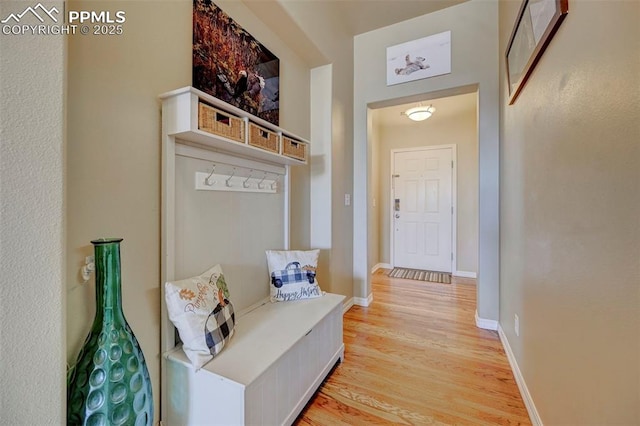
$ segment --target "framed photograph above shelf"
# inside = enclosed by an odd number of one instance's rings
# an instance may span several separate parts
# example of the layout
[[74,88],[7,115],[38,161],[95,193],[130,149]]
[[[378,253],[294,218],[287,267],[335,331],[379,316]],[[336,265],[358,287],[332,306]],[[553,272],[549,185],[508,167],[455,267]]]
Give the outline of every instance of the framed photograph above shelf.
[[192,85],[197,88],[225,102],[263,119],[275,125],[279,125],[279,103],[280,93],[279,76],[280,72],[279,59],[266,47],[257,40],[215,4],[209,0],[193,0],[193,26]]

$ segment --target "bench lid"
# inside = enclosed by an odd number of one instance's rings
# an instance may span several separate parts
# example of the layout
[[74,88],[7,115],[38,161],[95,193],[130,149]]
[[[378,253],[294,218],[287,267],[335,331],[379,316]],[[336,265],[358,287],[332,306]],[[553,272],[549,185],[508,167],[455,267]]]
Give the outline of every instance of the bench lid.
[[[221,353],[203,367],[198,373],[209,372],[246,386],[255,380],[338,306],[342,305],[345,296],[327,293],[322,297],[302,300],[272,303],[266,303],[238,318],[234,335]],[[167,359],[192,366],[181,348],[177,348],[166,355]]]

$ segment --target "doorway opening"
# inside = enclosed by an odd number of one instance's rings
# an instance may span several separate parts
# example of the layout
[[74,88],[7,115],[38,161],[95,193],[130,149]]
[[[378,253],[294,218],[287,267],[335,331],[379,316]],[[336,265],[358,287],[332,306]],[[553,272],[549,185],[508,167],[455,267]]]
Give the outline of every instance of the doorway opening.
[[[395,266],[449,272],[455,277],[476,278],[478,269],[479,232],[478,228],[479,178],[479,164],[478,95],[474,92],[430,99],[407,98],[395,100],[395,105],[386,104],[368,111],[371,125],[368,129],[369,148],[371,155],[367,174],[370,198],[368,204],[368,254],[372,272],[380,268],[391,269]],[[427,99],[437,110],[427,121],[413,122],[401,113]]]

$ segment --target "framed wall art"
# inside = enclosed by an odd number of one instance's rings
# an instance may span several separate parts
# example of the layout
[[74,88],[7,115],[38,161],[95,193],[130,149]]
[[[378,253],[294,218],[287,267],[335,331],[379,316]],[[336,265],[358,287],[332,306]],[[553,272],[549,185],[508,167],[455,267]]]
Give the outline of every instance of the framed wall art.
[[523,88],[540,58],[568,12],[568,0],[523,0],[506,51],[506,70],[509,93],[509,105],[513,104]]
[[275,125],[279,125],[279,59],[216,5],[209,0],[193,0],[193,33],[192,86]]
[[406,82],[451,73],[451,31],[446,31],[434,35],[388,47],[386,51],[387,69],[387,86]]

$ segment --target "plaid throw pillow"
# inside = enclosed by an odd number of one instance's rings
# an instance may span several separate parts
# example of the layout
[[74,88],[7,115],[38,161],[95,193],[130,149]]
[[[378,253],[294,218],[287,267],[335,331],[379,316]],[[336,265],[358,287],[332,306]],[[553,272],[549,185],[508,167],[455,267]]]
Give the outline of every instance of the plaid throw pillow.
[[183,344],[182,348],[194,367],[198,370],[222,350],[234,333],[235,317],[233,306],[229,299],[229,292],[220,264],[199,275],[179,281],[165,283],[165,297],[169,318],[177,329]]
[[234,333],[235,315],[232,304],[226,299],[224,299],[224,305],[218,304],[207,318],[204,331],[206,343],[213,357],[220,352],[226,343]]

